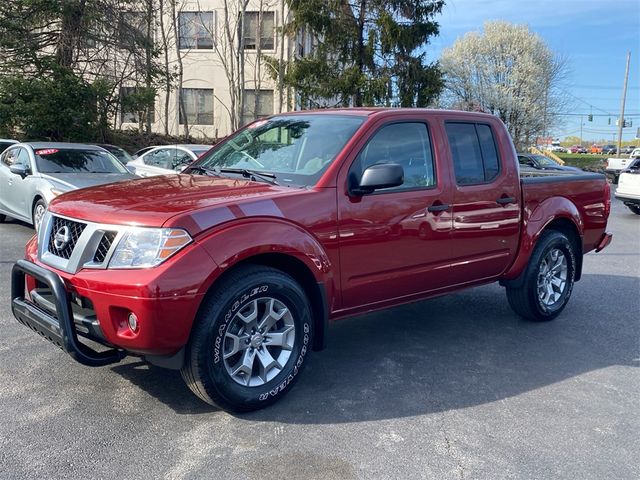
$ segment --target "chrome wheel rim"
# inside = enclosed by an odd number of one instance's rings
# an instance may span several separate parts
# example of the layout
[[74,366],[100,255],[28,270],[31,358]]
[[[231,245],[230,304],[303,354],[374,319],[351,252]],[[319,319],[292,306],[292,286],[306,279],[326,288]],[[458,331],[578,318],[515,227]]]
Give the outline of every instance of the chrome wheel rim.
[[43,218],[45,213],[45,208],[42,204],[38,204],[35,209],[34,216],[34,227],[36,231],[38,231]]
[[566,256],[561,250],[556,248],[549,251],[544,258],[540,266],[537,281],[537,286],[538,298],[541,305],[545,307],[552,307],[559,302],[567,287],[568,268],[568,264]]
[[273,379],[283,370],[292,353],[296,336],[294,320],[290,311],[284,303],[277,299],[270,297],[263,297],[254,300],[239,309],[231,320],[224,336],[222,352],[224,364],[227,372],[234,381],[242,386],[251,387],[261,386]]

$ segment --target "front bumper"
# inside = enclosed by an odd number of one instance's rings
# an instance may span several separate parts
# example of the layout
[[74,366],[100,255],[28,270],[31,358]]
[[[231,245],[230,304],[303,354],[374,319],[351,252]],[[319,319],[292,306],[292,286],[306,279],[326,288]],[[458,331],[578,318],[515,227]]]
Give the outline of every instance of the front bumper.
[[[12,302],[12,311],[17,320],[59,347],[77,361],[88,366],[100,366],[118,362],[126,355],[122,351],[115,348],[98,351],[79,341],[74,318],[74,314],[68,293],[65,289],[62,279],[55,273],[25,260],[19,260],[12,269],[12,284],[11,288]],[[29,300],[25,296],[26,283],[25,274],[46,285],[51,293],[55,312],[55,317],[46,309]]]

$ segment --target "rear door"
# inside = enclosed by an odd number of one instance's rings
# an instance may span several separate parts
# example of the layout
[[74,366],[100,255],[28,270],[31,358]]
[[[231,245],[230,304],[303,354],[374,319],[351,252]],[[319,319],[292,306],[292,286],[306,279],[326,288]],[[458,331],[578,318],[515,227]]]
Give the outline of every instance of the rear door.
[[444,125],[454,172],[454,183],[452,208],[453,222],[452,240],[453,260],[451,267],[452,282],[456,285],[496,277],[506,270],[517,252],[520,228],[520,198],[519,177],[511,151],[511,142],[507,140],[509,148],[499,148],[497,124],[488,121],[468,122],[451,121]]
[[[447,173],[437,166],[431,139],[432,132],[426,120],[406,120],[380,123],[359,148],[349,166],[345,188],[338,196],[338,219],[343,306],[348,309],[409,296],[446,286],[450,249],[451,217],[447,207],[452,198]],[[359,179],[366,167],[382,163],[398,163],[404,168],[404,184],[398,187],[379,190],[372,194],[361,196],[349,195],[348,181]]]

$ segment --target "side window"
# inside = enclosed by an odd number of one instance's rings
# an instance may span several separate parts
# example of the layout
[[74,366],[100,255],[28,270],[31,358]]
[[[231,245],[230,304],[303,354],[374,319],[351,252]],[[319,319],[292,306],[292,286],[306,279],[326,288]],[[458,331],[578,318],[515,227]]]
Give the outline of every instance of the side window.
[[399,123],[383,127],[371,138],[354,162],[351,169],[350,176],[355,176],[359,179],[365,169],[375,164],[396,163],[403,167],[404,173],[404,183],[400,186],[381,191],[394,191],[430,187],[436,184],[431,146],[426,123]]
[[[8,150],[3,153],[2,157],[2,163],[8,167],[12,166],[12,165],[20,163],[19,157],[21,151],[25,150],[21,148],[14,148]],[[29,164],[27,155],[27,161],[26,165],[30,165]]]
[[29,155],[26,149],[24,148],[20,148],[17,156],[16,163],[19,164],[26,166],[24,167],[30,168],[30,162]]
[[172,169],[173,160],[175,159],[175,152],[173,148],[162,148],[151,152],[144,156],[143,160],[146,165],[162,168]]
[[497,177],[500,171],[500,163],[491,128],[486,124],[458,123],[448,122],[445,126],[453,161],[457,184],[464,185],[487,183]]

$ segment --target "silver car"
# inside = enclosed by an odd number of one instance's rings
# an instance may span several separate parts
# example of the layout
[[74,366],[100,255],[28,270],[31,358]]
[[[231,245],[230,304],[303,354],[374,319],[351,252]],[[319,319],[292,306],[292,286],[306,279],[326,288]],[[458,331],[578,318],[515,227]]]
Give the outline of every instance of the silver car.
[[173,174],[178,173],[183,170],[192,162],[212,148],[212,145],[202,145],[186,144],[184,145],[171,145],[154,147],[136,157],[134,160],[128,162],[126,165],[129,170],[143,177],[149,176]]
[[59,194],[75,189],[137,178],[137,176],[130,173],[112,154],[97,146],[78,144],[42,142],[31,142],[12,145],[0,155],[0,223],[7,215],[31,224],[37,229],[50,201]]

